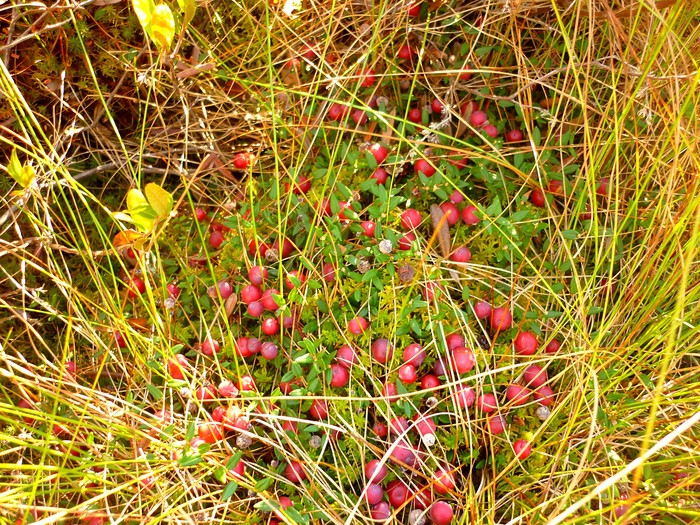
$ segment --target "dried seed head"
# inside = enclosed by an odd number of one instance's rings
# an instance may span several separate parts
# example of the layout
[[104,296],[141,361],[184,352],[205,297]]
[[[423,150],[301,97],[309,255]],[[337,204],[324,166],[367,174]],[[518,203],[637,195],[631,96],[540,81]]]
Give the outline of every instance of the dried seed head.
[[426,521],[425,512],[419,509],[414,509],[409,513],[408,520],[408,525],[425,525]]
[[551,413],[550,409],[546,406],[539,406],[536,410],[536,414],[538,418],[542,421],[544,421],[549,417]]
[[363,274],[370,270],[371,266],[371,264],[365,259],[362,258],[357,260],[357,271],[362,274]]
[[432,408],[436,406],[438,404],[438,400],[436,397],[432,396],[426,400],[426,405],[428,408]]
[[274,263],[279,261],[279,254],[278,250],[273,248],[269,248],[265,253],[265,258],[268,263]]
[[434,434],[423,434],[421,438],[422,442],[425,446],[429,448],[436,444],[436,438]]
[[379,244],[379,249],[381,253],[385,254],[389,254],[393,251],[393,246],[392,241],[391,241],[387,239],[383,239]]
[[236,445],[239,449],[243,450],[248,448],[252,444],[252,440],[249,436],[242,434],[241,434],[237,436],[236,441]]
[[309,445],[311,448],[318,449],[321,445],[321,441],[322,443],[321,437],[317,435],[313,435],[309,440]]
[[413,267],[409,264],[405,264],[398,268],[398,275],[401,282],[406,283],[412,281],[415,275],[415,271]]

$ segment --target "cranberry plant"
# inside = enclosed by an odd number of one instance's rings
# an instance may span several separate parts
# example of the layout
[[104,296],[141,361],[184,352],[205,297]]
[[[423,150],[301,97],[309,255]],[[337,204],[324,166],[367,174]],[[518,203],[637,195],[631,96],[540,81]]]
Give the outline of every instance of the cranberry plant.
[[[640,7],[637,19],[622,9],[608,26],[581,5],[563,13],[520,5],[408,2],[386,5],[255,2],[248,5],[189,6],[186,21],[172,8],[174,33],[152,50],[148,40],[128,43],[123,65],[139,73],[123,79],[100,109],[114,125],[112,97],[134,100],[139,120],[112,128],[117,148],[105,144],[103,125],[51,129],[51,140],[4,71],[23,139],[18,146],[0,134],[3,147],[14,148],[7,172],[18,184],[0,224],[6,246],[3,287],[2,432],[15,474],[2,476],[8,520],[79,523],[215,520],[225,523],[366,523],[567,522],[691,519],[684,501],[697,491],[695,385],[697,381],[697,189],[689,173],[694,164],[688,130],[697,131],[695,88],[664,85],[664,75],[643,74],[607,47],[624,40],[658,69],[688,79],[693,56],[673,43],[693,17],[675,5],[657,47],[642,37],[661,23],[652,8]],[[68,134],[82,150],[64,164],[53,154]],[[670,53],[683,59],[671,71],[664,58]],[[95,16],[94,7],[81,7],[78,14]],[[670,105],[682,119],[668,119]]]

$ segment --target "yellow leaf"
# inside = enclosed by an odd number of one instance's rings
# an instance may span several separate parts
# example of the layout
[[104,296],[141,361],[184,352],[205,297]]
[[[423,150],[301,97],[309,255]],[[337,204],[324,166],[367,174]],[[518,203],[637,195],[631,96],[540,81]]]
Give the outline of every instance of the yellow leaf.
[[146,32],[148,32],[150,27],[154,11],[155,11],[155,4],[154,0],[132,0],[133,8],[141,25]]
[[173,198],[171,194],[155,183],[150,183],[145,186],[145,192],[148,202],[155,211],[159,218],[165,218],[169,215],[173,207]]
[[196,8],[196,4],[195,0],[178,0],[178,3],[183,14],[183,26],[186,27],[190,22],[193,18],[195,13]]
[[131,229],[128,229],[121,232],[117,233],[113,239],[113,246],[118,249],[127,246],[132,246],[140,250],[148,236]]
[[132,211],[143,208],[148,206],[148,202],[143,194],[140,190],[136,189],[131,189],[127,194],[127,207],[129,211]]
[[26,189],[30,187],[34,180],[35,176],[35,172],[33,167],[28,165],[23,166],[19,160],[16,150],[13,150],[7,169],[8,174],[23,188]]
[[175,23],[173,14],[170,8],[164,4],[157,4],[155,8],[151,21],[151,30],[152,38],[158,46],[164,49],[169,49],[175,34]]

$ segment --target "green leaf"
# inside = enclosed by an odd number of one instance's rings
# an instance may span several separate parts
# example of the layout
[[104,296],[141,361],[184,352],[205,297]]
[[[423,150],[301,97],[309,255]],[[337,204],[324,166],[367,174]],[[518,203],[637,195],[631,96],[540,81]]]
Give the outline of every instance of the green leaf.
[[28,165],[22,166],[15,148],[12,152],[10,161],[7,167],[7,172],[22,188],[26,189],[30,187],[35,177],[35,172],[33,167]]
[[230,481],[225,487],[222,494],[222,501],[226,501],[229,499],[234,495],[238,488],[238,483],[235,481]]
[[259,493],[265,491],[271,485],[273,481],[271,477],[265,477],[256,483],[254,488],[255,492]]
[[168,192],[158,185],[154,183],[150,183],[145,186],[145,194],[148,202],[155,211],[158,217],[162,219],[168,216],[172,210],[173,206],[173,199],[172,194]]
[[163,395],[161,391],[156,387],[154,385],[148,384],[146,386],[149,392],[153,397],[156,401],[162,399]]
[[164,4],[158,4],[155,8],[151,21],[151,36],[156,44],[163,49],[169,49],[172,43],[175,33],[175,23],[173,14],[170,8]]
[[578,234],[579,233],[575,230],[563,230],[561,233],[564,238],[568,240],[573,240],[577,238]]

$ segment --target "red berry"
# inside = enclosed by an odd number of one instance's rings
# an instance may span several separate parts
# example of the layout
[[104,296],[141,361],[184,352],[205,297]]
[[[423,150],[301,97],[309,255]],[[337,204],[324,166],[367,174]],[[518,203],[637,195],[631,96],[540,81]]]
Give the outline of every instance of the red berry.
[[380,164],[386,159],[388,155],[388,151],[387,147],[379,143],[374,143],[367,149],[374,157],[377,163]]
[[547,373],[545,369],[538,365],[533,364],[528,366],[523,373],[523,381],[525,385],[534,388],[538,388],[545,384],[547,380]]
[[386,382],[382,388],[382,397],[386,398],[390,402],[394,402],[398,400],[396,384],[391,382]]
[[255,265],[250,268],[248,272],[248,277],[252,284],[258,286],[262,285],[264,281],[269,277],[269,272],[267,268],[263,266]]
[[455,225],[459,221],[460,213],[454,203],[448,201],[441,203],[439,207],[440,207],[444,214],[446,218],[447,223],[450,227]]
[[507,142],[518,142],[523,140],[523,134],[521,130],[517,129],[514,129],[509,131],[505,133],[505,138]]
[[465,345],[465,341],[464,337],[461,333],[457,332],[452,332],[445,337],[445,341],[447,349],[451,351],[457,348],[463,347]]
[[488,302],[484,301],[479,301],[474,305],[474,309],[475,315],[478,319],[483,319],[490,316],[492,311],[492,307]]
[[372,68],[366,68],[362,70],[360,77],[360,86],[364,88],[370,87],[376,83],[378,76]]
[[418,159],[414,164],[414,170],[415,174],[422,173],[427,177],[431,177],[435,174],[436,170],[433,164],[432,164],[426,159]]
[[557,339],[553,339],[546,345],[545,350],[545,352],[548,353],[553,354],[558,352],[561,347],[562,343],[558,340]]
[[214,422],[205,422],[197,428],[198,437],[207,443],[212,444],[222,439],[223,439],[223,434],[221,424]]
[[254,301],[259,301],[262,297],[263,294],[259,287],[253,284],[250,284],[241,289],[240,293],[240,297],[241,301],[245,304],[249,304]]
[[182,354],[176,354],[167,362],[167,366],[169,374],[173,379],[180,380],[184,380],[184,376],[183,369],[189,369],[190,367],[188,359]]
[[453,350],[452,353],[450,363],[455,371],[459,374],[463,374],[471,370],[475,364],[475,357],[473,351],[467,348],[460,347]]
[[262,332],[266,335],[274,335],[278,333],[280,327],[278,319],[274,317],[268,317],[263,320],[261,324],[261,328]]
[[383,498],[384,494],[384,490],[382,486],[376,483],[370,483],[367,487],[365,493],[365,498],[368,504],[374,505],[380,502]]
[[465,385],[460,385],[456,387],[456,388],[452,396],[454,405],[463,408],[467,408],[471,407],[474,403],[476,399],[476,395],[473,388],[469,386]]
[[478,128],[484,126],[488,121],[488,117],[485,112],[478,110],[472,112],[470,116],[470,124],[474,127]]
[[264,312],[265,309],[261,301],[251,301],[247,306],[247,312],[251,317],[256,318],[260,317]]
[[511,401],[513,405],[518,406],[524,405],[528,402],[530,395],[530,390],[520,385],[512,384],[507,387],[506,392],[506,398]]
[[422,378],[421,383],[421,389],[430,389],[435,388],[441,385],[441,383],[438,377],[432,374],[427,374]]
[[417,380],[417,376],[415,366],[410,364],[404,364],[399,368],[398,372],[398,376],[402,383],[409,384],[413,383]]
[[356,353],[353,348],[348,345],[344,345],[337,349],[336,359],[340,365],[346,368],[350,368],[354,364],[358,362],[358,357]]
[[306,479],[306,474],[300,462],[294,460],[287,464],[285,471],[285,476],[290,482],[295,483],[299,483],[305,479]]
[[115,344],[117,348],[125,348],[128,344],[126,339],[120,331],[116,331],[115,333],[114,331],[114,338]]
[[460,191],[460,190],[455,189],[450,196],[450,201],[454,204],[459,204],[464,201],[464,196]]
[[434,481],[433,487],[436,493],[446,495],[449,491],[454,490],[455,486],[454,469],[450,467],[440,466],[436,471],[433,477]]
[[492,413],[498,408],[496,396],[492,393],[486,393],[478,396],[476,403],[478,408],[484,413]]
[[610,178],[608,177],[603,177],[605,178],[601,178],[599,184],[596,189],[596,194],[603,196],[607,195],[608,193],[608,186],[610,182]]
[[382,438],[387,436],[388,434],[388,430],[387,426],[382,423],[378,421],[373,424],[372,430],[375,434],[378,437]]
[[214,231],[210,233],[209,240],[209,244],[215,249],[220,248],[224,241],[225,237],[223,233],[218,231]]
[[416,239],[416,235],[412,232],[408,232],[398,240],[398,246],[400,250],[405,251],[409,250],[412,244]]
[[322,267],[322,276],[325,281],[330,282],[335,281],[335,267],[330,263],[324,263]]
[[448,525],[452,522],[454,514],[452,507],[447,502],[441,501],[436,501],[431,507],[429,512],[430,518],[435,525]]
[[351,117],[357,125],[363,125],[367,123],[369,119],[367,114],[364,110],[360,109],[356,109],[351,112]]
[[397,479],[390,482],[387,486],[387,493],[390,504],[395,508],[401,507],[409,498],[410,488],[402,481]]
[[182,290],[181,289],[177,284],[173,283],[169,283],[166,288],[168,293],[169,297],[173,299],[177,299],[180,295]]
[[359,335],[363,333],[368,329],[369,325],[368,321],[364,318],[359,316],[352,319],[348,322],[348,331],[355,335]]
[[348,369],[340,364],[332,364],[330,368],[332,374],[332,378],[330,383],[332,387],[338,388],[343,387],[347,385],[349,381],[349,374]]
[[548,187],[548,191],[553,194],[558,195],[563,195],[564,193],[563,181],[553,179],[549,181]]
[[409,5],[407,14],[411,17],[416,17],[420,15],[420,10],[422,2],[416,1],[415,1],[410,4]]
[[333,121],[341,121],[347,116],[349,108],[343,104],[337,103],[333,103],[330,107],[328,111],[328,118]]
[[371,482],[376,483],[380,483],[386,476],[388,472],[386,465],[382,463],[379,459],[373,459],[366,464],[364,470],[366,478]]
[[531,446],[527,440],[523,439],[519,439],[513,443],[513,447],[515,454],[518,459],[523,460],[530,456],[532,452]]
[[464,246],[460,246],[454,250],[450,257],[451,261],[462,263],[467,263],[471,258],[471,252],[468,248]]
[[551,387],[547,385],[542,385],[533,392],[533,396],[536,402],[541,405],[546,406],[551,405],[554,400],[554,393]]
[[195,211],[195,217],[197,221],[202,222],[206,220],[207,218],[207,213],[204,209],[200,208],[196,208]]
[[423,416],[418,413],[416,413],[413,418],[415,427],[419,434],[422,436],[434,435],[437,429],[436,425],[432,418],[427,416]]
[[363,229],[364,234],[368,237],[374,237],[376,225],[373,221],[364,221],[360,224]]
[[131,275],[128,285],[128,295],[130,298],[134,298],[146,292],[146,284],[144,280],[140,276],[136,275]]
[[529,200],[534,206],[542,208],[545,206],[545,196],[541,189],[534,189],[530,194]]
[[256,385],[254,379],[249,374],[245,374],[239,377],[239,382],[238,387],[240,391],[245,392],[252,392],[256,391]]
[[319,420],[324,419],[328,416],[328,407],[327,403],[325,399],[314,399],[309,410],[309,414],[315,419]]
[[403,416],[397,416],[399,417],[392,418],[389,423],[389,428],[390,432],[397,436],[402,434],[408,430],[410,426],[408,420]]
[[279,352],[277,345],[271,342],[267,341],[262,343],[260,350],[260,354],[264,359],[271,360],[276,358]]
[[509,310],[505,307],[497,307],[492,310],[491,315],[491,327],[495,330],[505,330],[511,327],[512,321],[512,315]]
[[411,108],[408,112],[407,117],[409,121],[417,124],[422,123],[422,110],[418,108]]
[[498,129],[495,125],[491,124],[486,124],[483,128],[487,135],[488,135],[492,138],[497,138],[499,134]]
[[217,388],[218,393],[220,397],[226,398],[230,398],[234,397],[238,394],[238,390],[236,386],[232,381],[228,380],[222,380],[219,384]]
[[220,346],[218,342],[211,339],[207,339],[202,342],[200,349],[202,354],[206,356],[212,356],[219,351]]
[[234,155],[233,161],[233,165],[236,169],[243,170],[248,169],[254,161],[254,157],[252,154],[239,152]]
[[397,58],[404,60],[410,60],[414,57],[415,52],[411,46],[407,44],[403,44],[399,49],[397,53]]
[[[292,188],[292,193],[297,194],[295,195],[305,194],[309,192],[311,187],[311,179],[303,175],[300,175],[297,180],[294,184]],[[289,186],[287,183],[286,187],[289,188]]]
[[413,365],[416,368],[420,367],[423,363],[426,357],[426,352],[420,344],[416,343],[412,343],[407,346],[404,350],[402,356],[404,363]]
[[388,178],[388,173],[386,169],[382,167],[378,167],[373,173],[371,177],[373,179],[375,179],[377,184],[380,185],[384,184]]
[[274,288],[271,288],[264,291],[260,297],[260,301],[265,310],[270,311],[276,311],[279,307],[274,298],[274,296],[280,296],[280,291]]
[[480,221],[476,214],[478,210],[476,206],[471,205],[466,207],[461,211],[462,220],[468,225],[477,225]]
[[519,332],[516,337],[514,341],[514,348],[516,352],[520,355],[531,355],[535,353],[538,347],[538,342],[536,336],[531,332]]
[[370,512],[371,518],[375,521],[380,522],[384,522],[390,518],[391,518],[392,513],[389,505],[386,501],[382,501],[377,504],[371,507]]
[[418,227],[422,221],[422,217],[419,211],[415,209],[410,208],[401,213],[401,221],[402,227],[406,230],[412,230]]
[[488,431],[495,435],[501,434],[505,431],[507,424],[505,418],[501,415],[494,414],[488,417],[487,422]]
[[291,279],[293,278],[299,281],[299,286],[303,286],[306,281],[307,277],[305,273],[298,270],[293,270],[288,273],[285,279],[285,287],[289,290],[296,288],[296,283]]

